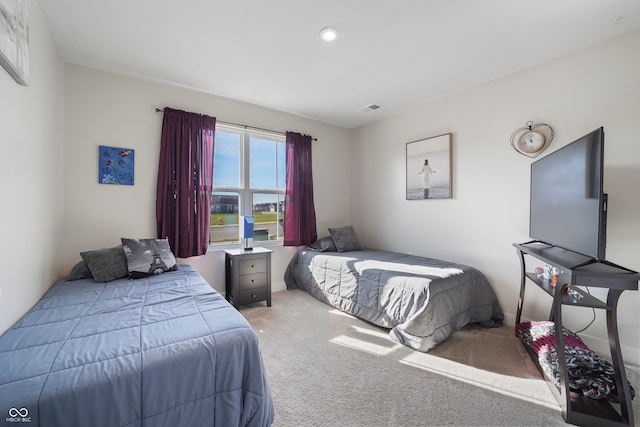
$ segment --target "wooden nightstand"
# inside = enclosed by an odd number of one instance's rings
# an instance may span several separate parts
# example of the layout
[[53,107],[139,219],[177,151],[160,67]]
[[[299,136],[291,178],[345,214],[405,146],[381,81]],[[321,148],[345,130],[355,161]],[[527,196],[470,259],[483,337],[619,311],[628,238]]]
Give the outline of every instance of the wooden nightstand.
[[246,251],[241,248],[237,249],[229,249],[225,250],[225,265],[226,299],[236,307],[266,300],[268,308],[271,306],[271,250],[260,247],[255,247],[250,251]]

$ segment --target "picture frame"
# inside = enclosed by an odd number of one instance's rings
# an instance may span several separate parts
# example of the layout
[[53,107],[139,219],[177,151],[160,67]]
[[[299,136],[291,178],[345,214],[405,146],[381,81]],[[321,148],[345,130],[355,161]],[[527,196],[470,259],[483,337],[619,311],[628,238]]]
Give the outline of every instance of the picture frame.
[[447,199],[452,198],[452,164],[451,149],[452,133],[445,134],[406,143],[406,200]]
[[29,86],[29,28],[28,1],[24,0],[0,0],[0,64],[14,79],[19,84],[25,86]]
[[98,166],[98,182],[101,184],[124,185],[134,185],[135,150],[128,148],[123,148],[107,146],[99,146]]

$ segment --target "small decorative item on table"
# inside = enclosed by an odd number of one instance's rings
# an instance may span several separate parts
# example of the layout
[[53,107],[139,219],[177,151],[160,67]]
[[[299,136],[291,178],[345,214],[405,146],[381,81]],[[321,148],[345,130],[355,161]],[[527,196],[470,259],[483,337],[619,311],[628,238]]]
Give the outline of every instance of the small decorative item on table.
[[242,246],[245,251],[252,251],[253,249],[252,245],[253,241],[254,233],[254,216],[239,216],[239,235],[240,241]]
[[551,286],[554,287],[557,283],[559,276],[561,273],[561,271],[556,267],[552,267],[551,272]]
[[539,278],[544,284],[549,285],[552,278],[552,273],[551,275],[552,267],[548,264],[544,264],[544,266],[542,267],[538,267],[534,270]]

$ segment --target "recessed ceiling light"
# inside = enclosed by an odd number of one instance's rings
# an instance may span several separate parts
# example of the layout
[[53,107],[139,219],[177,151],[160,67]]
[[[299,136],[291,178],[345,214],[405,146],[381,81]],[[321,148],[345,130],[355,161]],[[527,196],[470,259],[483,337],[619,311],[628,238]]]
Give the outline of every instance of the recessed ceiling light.
[[325,27],[321,29],[320,34],[321,38],[326,41],[331,42],[329,41],[334,41],[337,37],[338,33],[337,29],[336,29],[332,27]]

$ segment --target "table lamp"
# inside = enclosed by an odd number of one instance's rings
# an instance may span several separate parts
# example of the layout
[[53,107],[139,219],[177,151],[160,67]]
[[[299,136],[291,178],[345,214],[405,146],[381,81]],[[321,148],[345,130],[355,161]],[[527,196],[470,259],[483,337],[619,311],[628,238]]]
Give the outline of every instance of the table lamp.
[[239,216],[239,232],[240,242],[242,246],[245,251],[249,251],[253,250],[252,243],[253,245],[254,227],[254,216]]

